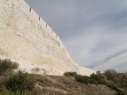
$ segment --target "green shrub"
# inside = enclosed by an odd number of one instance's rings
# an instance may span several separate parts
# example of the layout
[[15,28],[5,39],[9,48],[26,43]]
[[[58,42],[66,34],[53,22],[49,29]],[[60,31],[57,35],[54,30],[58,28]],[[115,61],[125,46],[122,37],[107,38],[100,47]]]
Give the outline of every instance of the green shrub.
[[75,76],[76,81],[82,83],[89,84],[90,82],[90,78],[87,76],[86,76],[79,75]]
[[6,87],[7,89],[15,92],[18,91],[22,92],[27,91],[32,91],[32,90],[34,87],[34,80],[26,73],[18,72],[17,74],[10,77],[6,83]]
[[109,80],[114,80],[114,78],[117,78],[118,73],[114,70],[107,70],[103,73],[107,78]]
[[76,72],[66,72],[65,71],[64,76],[70,77],[74,77],[78,75],[77,74]]
[[18,64],[9,60],[10,59],[6,59],[4,60],[0,60],[0,75],[2,75],[7,74],[12,72],[13,70],[18,68]]

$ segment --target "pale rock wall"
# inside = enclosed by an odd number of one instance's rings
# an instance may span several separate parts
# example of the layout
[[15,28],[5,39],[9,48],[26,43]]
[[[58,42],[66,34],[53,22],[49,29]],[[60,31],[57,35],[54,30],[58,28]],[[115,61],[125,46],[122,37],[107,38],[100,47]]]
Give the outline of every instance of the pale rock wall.
[[[63,72],[72,71],[76,71],[76,72],[88,75],[94,71],[84,68],[83,68],[77,65],[72,59],[63,45],[60,39],[56,34],[44,20],[38,16],[36,12],[27,4],[22,0],[0,0],[0,54],[1,58],[8,58],[15,61],[19,63],[20,67],[20,69],[26,71],[30,73],[38,73],[40,74],[44,73],[48,74],[59,75],[63,74]],[[35,71],[36,68],[40,69],[38,70],[40,71]]]

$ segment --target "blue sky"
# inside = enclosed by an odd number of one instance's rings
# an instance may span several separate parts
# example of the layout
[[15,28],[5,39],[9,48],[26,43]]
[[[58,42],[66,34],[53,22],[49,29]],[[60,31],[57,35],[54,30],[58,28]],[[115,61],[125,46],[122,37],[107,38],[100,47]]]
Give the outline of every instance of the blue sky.
[[81,65],[97,70],[112,69],[110,68],[116,69],[120,71],[127,71],[127,18],[127,0],[26,0],[31,6],[56,32],[61,38],[65,45],[68,49],[74,59]]

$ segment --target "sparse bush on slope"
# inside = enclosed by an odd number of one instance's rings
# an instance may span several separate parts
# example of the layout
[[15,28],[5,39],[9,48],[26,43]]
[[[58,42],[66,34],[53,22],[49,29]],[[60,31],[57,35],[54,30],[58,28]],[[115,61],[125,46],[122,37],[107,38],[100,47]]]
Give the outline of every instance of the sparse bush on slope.
[[[0,95],[65,95],[64,92],[65,92],[69,93],[67,94],[66,95],[80,95],[76,93],[79,91],[80,94],[89,94],[89,95],[92,93],[92,95],[94,95],[92,92],[90,91],[95,91],[94,94],[97,90],[98,92],[95,94],[95,95],[99,95],[101,94],[96,94],[99,93],[103,93],[99,89],[105,87],[107,87],[105,91],[105,93],[111,93],[108,95],[127,95],[127,73],[117,73],[116,71],[110,70],[103,72],[105,73],[97,72],[96,74],[92,74],[88,77],[89,76],[84,76],[80,75],[75,72],[67,72],[63,75],[65,76],[47,76],[35,75],[24,73],[20,71],[18,72],[14,72],[14,70],[18,68],[18,66],[15,62],[11,62],[11,61],[7,59],[3,60],[0,60]],[[112,92],[113,91],[118,92],[115,94],[111,94]],[[106,95],[108,94],[103,94]]]
[[3,59],[5,60],[0,60],[0,75],[2,75],[9,74],[13,72],[13,70],[18,68],[18,64],[14,62],[12,62],[8,59]]
[[91,74],[89,77],[87,76],[78,75],[78,74],[75,76],[74,77],[76,81],[81,83],[88,84],[94,84],[98,85],[100,84],[105,85],[110,88],[116,91],[117,91],[117,95],[127,95],[127,73],[119,73],[113,70],[108,70],[103,73],[98,72],[95,74]]
[[32,79],[33,78],[30,78],[28,74],[20,72],[21,71],[17,72],[14,73],[14,70],[18,68],[18,64],[9,60],[10,59],[3,59],[5,60],[0,60],[0,95],[30,95],[30,90],[31,92],[34,87],[34,83]]
[[90,80],[88,76],[76,75],[78,76],[75,76],[76,81],[77,81],[81,83],[89,84],[91,80]]
[[34,82],[32,78],[26,73],[18,72],[18,73],[10,77],[6,83],[6,85],[7,89],[15,92],[20,91],[21,92],[28,91],[32,91],[32,90],[34,87]]
[[77,74],[76,72],[66,72],[65,71],[64,76],[70,77],[74,77],[78,75]]

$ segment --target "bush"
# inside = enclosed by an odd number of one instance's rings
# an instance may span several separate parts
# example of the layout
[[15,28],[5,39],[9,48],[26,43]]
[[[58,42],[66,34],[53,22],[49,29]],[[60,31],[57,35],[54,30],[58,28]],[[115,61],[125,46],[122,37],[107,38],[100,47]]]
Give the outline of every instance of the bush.
[[66,72],[65,71],[64,76],[70,77],[74,77],[78,75],[77,74],[76,72]]
[[90,78],[88,76],[84,76],[78,75],[76,76],[75,77],[76,81],[82,83],[89,84],[90,82]]
[[20,91],[21,92],[28,91],[32,91],[32,90],[34,87],[34,81],[28,74],[20,72],[19,72],[15,75],[14,75],[11,77],[9,79],[6,83],[6,87],[7,89],[12,91],[15,92]]
[[0,75],[2,75],[10,73],[15,69],[19,68],[18,67],[17,63],[13,62],[9,61],[11,60],[6,59],[4,60],[0,60]]
[[107,78],[109,80],[114,80],[114,78],[117,78],[118,73],[114,70],[107,70],[103,73]]

